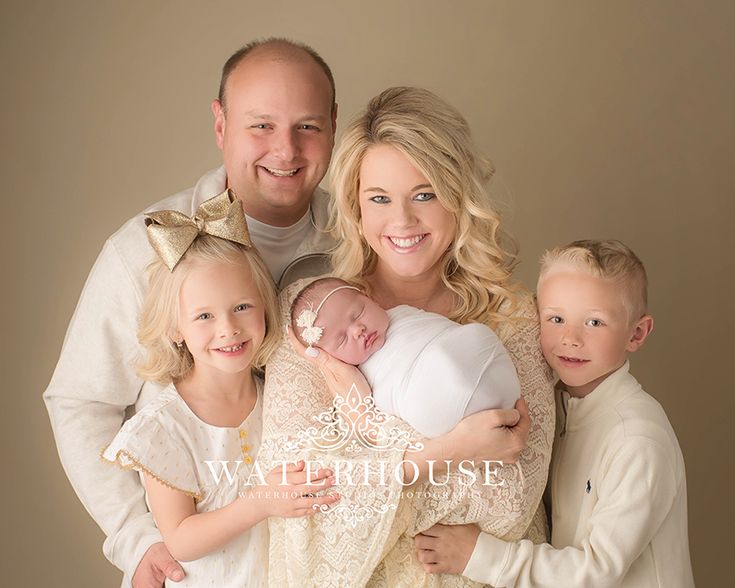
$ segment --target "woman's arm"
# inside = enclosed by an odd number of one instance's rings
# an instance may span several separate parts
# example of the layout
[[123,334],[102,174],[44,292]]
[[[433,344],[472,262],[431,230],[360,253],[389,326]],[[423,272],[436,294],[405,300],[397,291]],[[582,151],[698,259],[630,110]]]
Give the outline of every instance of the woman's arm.
[[[447,461],[456,464],[463,460],[471,460],[478,464],[485,460],[499,461],[505,463],[514,463],[525,445],[531,426],[526,403],[521,398],[514,409],[482,411],[464,418],[452,431],[434,439],[422,440],[423,450],[406,452],[403,468],[405,480],[413,480],[412,486],[429,480],[430,467],[435,476],[444,474],[447,470]],[[344,397],[354,385],[361,399],[371,395],[370,387],[358,368],[340,361],[323,350],[316,348],[307,349],[295,336],[288,328],[289,339],[296,352],[319,368],[333,397],[340,395]]]
[[337,494],[313,495],[335,484],[330,470],[319,470],[307,485],[303,461],[299,464],[287,466],[285,475],[288,486],[279,485],[283,474],[281,468],[275,469],[266,476],[266,485],[254,487],[226,506],[210,512],[197,513],[194,499],[185,493],[168,486],[145,472],[145,486],[152,513],[167,547],[174,558],[180,561],[189,561],[198,559],[217,549],[269,516],[292,517],[313,515],[321,505],[331,505],[339,499]]

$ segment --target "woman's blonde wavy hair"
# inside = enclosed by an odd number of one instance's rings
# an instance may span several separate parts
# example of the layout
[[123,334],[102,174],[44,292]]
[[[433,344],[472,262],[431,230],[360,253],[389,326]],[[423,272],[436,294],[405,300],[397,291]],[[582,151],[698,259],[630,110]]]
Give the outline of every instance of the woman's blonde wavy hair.
[[370,293],[370,284],[365,280],[375,269],[377,256],[362,237],[359,198],[359,172],[365,153],[373,146],[388,144],[403,153],[430,182],[442,206],[454,215],[457,226],[456,236],[441,259],[443,283],[457,296],[458,304],[448,317],[460,323],[481,322],[494,327],[510,319],[520,302],[521,290],[510,278],[516,262],[515,243],[501,231],[499,214],[493,207],[485,188],[494,173],[493,165],[476,151],[467,122],[453,107],[434,94],[424,89],[408,87],[394,87],[384,91],[370,101],[366,109],[345,130],[332,162],[331,190],[335,203],[329,225],[338,243],[332,255],[335,276],[359,285]]
[[177,381],[186,376],[193,366],[193,359],[186,346],[178,348],[171,338],[178,327],[179,307],[179,294],[184,280],[195,263],[208,262],[243,263],[248,265],[263,303],[266,327],[264,340],[254,356],[251,369],[261,370],[278,343],[280,317],[272,278],[256,249],[248,249],[236,243],[208,235],[201,235],[192,244],[182,259],[171,272],[159,258],[148,266],[149,288],[145,297],[139,319],[138,339],[145,350],[145,356],[136,366],[139,377],[163,384]]

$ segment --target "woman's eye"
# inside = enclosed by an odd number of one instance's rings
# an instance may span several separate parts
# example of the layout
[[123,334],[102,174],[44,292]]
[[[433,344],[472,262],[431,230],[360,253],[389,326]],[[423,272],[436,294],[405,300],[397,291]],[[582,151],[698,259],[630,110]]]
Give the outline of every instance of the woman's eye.
[[382,204],[390,202],[390,200],[387,196],[381,195],[377,195],[379,196],[374,196],[368,199],[371,201],[380,204]]
[[304,124],[299,126],[299,128],[303,130],[318,130],[318,127],[314,126],[316,125],[306,124]]
[[587,325],[593,327],[598,327],[603,325],[602,321],[598,319],[590,319],[587,321]]
[[554,324],[561,324],[563,323],[563,319],[561,317],[557,316],[552,316],[547,319],[548,321]]
[[414,198],[415,200],[420,201],[422,202],[431,200],[435,198],[437,196],[433,193],[418,193]]
[[201,314],[197,316],[197,320],[206,320],[212,317],[211,313],[201,313]]
[[235,307],[235,312],[238,312],[246,310],[249,308],[249,305],[244,303],[242,304],[240,304]]

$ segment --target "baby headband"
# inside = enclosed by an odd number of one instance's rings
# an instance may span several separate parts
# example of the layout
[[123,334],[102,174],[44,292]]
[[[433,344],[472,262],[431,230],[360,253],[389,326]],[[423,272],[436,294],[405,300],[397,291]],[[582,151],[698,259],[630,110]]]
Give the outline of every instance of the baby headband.
[[305,309],[301,311],[297,319],[297,326],[302,328],[301,336],[304,341],[308,343],[308,348],[311,348],[318,343],[323,333],[323,328],[313,325],[321,308],[328,298],[339,290],[350,289],[360,292],[358,287],[347,285],[341,285],[328,292],[321,301],[315,310],[311,308]]
[[222,238],[251,248],[252,244],[241,203],[228,188],[219,195],[207,200],[200,205],[193,218],[174,210],[166,210],[147,213],[145,219],[149,242],[166,266],[172,271],[198,236],[204,234]]

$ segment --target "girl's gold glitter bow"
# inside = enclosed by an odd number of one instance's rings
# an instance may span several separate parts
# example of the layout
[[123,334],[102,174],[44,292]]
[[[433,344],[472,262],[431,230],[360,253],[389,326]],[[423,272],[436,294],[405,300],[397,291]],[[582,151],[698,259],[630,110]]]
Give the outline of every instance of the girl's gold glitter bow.
[[167,267],[172,271],[191,245],[200,234],[207,234],[242,244],[248,248],[252,246],[241,202],[235,197],[231,190],[227,189],[220,194],[202,203],[192,218],[174,210],[155,211],[145,214],[145,220],[149,242]]

